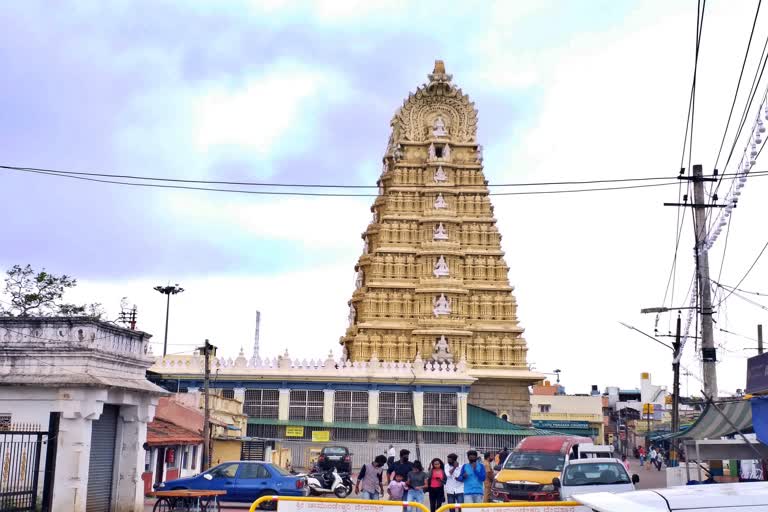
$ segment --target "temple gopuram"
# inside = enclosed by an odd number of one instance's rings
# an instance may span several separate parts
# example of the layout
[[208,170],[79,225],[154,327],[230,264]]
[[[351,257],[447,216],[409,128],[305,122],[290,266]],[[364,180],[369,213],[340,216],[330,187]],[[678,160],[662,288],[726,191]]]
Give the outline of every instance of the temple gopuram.
[[379,193],[371,208],[372,218],[363,235],[363,251],[356,266],[356,288],[349,303],[349,327],[340,341],[346,357],[353,361],[413,361],[416,357],[440,363],[466,362],[469,374],[478,380],[471,387],[468,403],[484,407],[515,423],[528,424],[530,417],[529,386],[543,377],[528,370],[526,359],[527,346],[516,313],[517,309],[486,180],[483,171],[483,153],[477,139],[478,114],[468,96],[455,86],[442,61],[437,61],[427,83],[408,96],[391,121],[392,130],[378,183]]
[[[492,451],[514,446],[526,437],[553,433],[531,427],[529,386],[545,377],[529,370],[526,361],[527,348],[516,315],[516,305],[483,172],[482,149],[476,140],[477,112],[467,96],[457,89],[439,60],[427,83],[409,96],[392,121],[392,129],[370,222],[363,235],[363,250],[356,267],[356,284],[349,306],[349,326],[341,340],[343,356],[308,360],[291,356],[287,350],[276,357],[262,359],[256,347],[249,358],[242,349],[236,358],[215,357],[210,364],[213,391],[241,403],[247,422],[246,432],[230,432],[242,441],[241,460],[268,460],[285,467],[310,468],[325,445],[344,445],[354,454],[354,468],[386,451],[390,445],[411,450],[415,458],[426,460],[472,449]],[[197,354],[162,356],[148,372],[149,379],[173,393],[198,393],[204,386],[204,358]]]

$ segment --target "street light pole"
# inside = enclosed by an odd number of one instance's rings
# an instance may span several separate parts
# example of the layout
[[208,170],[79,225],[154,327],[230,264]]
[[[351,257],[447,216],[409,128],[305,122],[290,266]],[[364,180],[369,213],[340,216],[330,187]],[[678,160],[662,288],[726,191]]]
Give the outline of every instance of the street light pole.
[[169,320],[169,316],[170,296],[180,293],[185,290],[176,283],[175,285],[171,286],[155,286],[154,290],[166,295],[167,297],[166,312],[165,333],[163,349],[163,357],[165,357],[167,352],[168,330]]

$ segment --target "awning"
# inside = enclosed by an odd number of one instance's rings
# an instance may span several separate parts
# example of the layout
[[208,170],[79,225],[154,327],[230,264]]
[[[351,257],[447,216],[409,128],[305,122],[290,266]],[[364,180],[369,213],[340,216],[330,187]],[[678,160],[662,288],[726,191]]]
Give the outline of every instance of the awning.
[[[661,437],[664,439],[678,438],[683,439],[717,439],[734,433],[738,430],[743,432],[752,428],[752,409],[750,399],[715,403],[710,402],[694,424],[687,430]],[[714,408],[718,407],[722,414]]]

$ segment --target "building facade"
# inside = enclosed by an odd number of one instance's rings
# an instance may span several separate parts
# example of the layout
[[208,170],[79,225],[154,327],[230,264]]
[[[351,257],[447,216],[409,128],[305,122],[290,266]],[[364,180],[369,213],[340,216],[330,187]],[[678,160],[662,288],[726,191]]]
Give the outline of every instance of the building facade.
[[467,95],[454,85],[441,60],[437,61],[427,83],[408,96],[391,121],[392,130],[379,181],[379,195],[371,207],[372,217],[363,235],[363,251],[355,268],[357,275],[355,289],[349,302],[349,325],[341,340],[346,358],[359,363],[375,358],[388,362],[413,361],[416,357],[441,363],[465,361],[467,373],[476,379],[467,398],[471,404],[489,409],[515,423],[528,424],[530,419],[529,386],[543,377],[529,371],[526,358],[527,347],[517,316],[517,306],[508,277],[508,270],[484,174],[482,149],[476,137],[477,111]]
[[204,416],[196,409],[188,408],[176,401],[177,395],[172,397],[162,397],[158,403],[155,416],[148,428],[144,472],[142,476],[145,494],[151,491],[153,485],[161,482],[195,475],[201,471],[203,439],[202,435]]
[[592,437],[596,444],[604,444],[604,428],[603,401],[601,396],[561,395],[539,395],[533,394],[531,398],[531,417],[533,425],[538,428],[553,430],[574,435]]
[[[392,444],[399,448],[407,448],[422,458],[447,455],[446,449],[460,453],[470,448],[493,450],[514,446],[526,436],[544,434],[542,430],[513,424],[498,417],[496,412],[469,405],[468,396],[477,379],[470,374],[465,363],[424,361],[419,356],[412,362],[376,361],[356,362],[330,357],[319,361],[292,359],[287,353],[273,360],[247,359],[242,353],[235,359],[214,358],[212,365],[217,393],[229,394],[242,403],[242,413],[248,418],[241,454],[242,459],[271,460],[284,466],[308,469],[322,447],[331,444],[344,444],[354,453],[353,463],[356,467],[382,453]],[[161,357],[150,370],[149,378],[169,390],[196,393],[203,385],[203,357],[194,355]]]
[[[145,463],[146,424],[152,419],[158,398],[167,392],[146,380],[146,371],[154,360],[147,352],[150,335],[86,318],[25,318],[1,317],[0,322],[0,339],[4,347],[0,357],[0,415],[14,423],[56,424],[54,457],[41,461],[40,479],[53,477],[50,510],[80,512],[133,512],[143,507],[143,487],[141,476]],[[9,450],[3,443],[3,465],[12,463],[19,450]],[[19,463],[29,463],[34,459],[22,453]],[[48,461],[55,467],[44,467]],[[14,476],[5,472],[5,478]]]
[[[209,394],[209,406],[211,421],[211,465],[226,461],[239,459],[242,452],[242,439],[247,433],[247,417],[243,412],[243,401],[234,398],[234,389],[214,389]],[[173,398],[178,402],[201,411],[204,409],[204,395],[200,389],[193,387],[188,389],[186,393],[178,394]]]

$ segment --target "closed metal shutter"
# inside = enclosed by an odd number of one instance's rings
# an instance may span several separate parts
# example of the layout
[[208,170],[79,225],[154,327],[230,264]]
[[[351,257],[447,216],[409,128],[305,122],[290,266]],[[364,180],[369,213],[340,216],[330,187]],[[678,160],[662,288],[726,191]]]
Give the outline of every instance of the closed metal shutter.
[[241,460],[252,461],[264,461],[264,455],[265,443],[262,441],[243,442],[242,447]]
[[118,407],[113,405],[105,405],[103,412],[99,419],[92,422],[91,447],[90,455],[89,476],[87,491],[86,512],[109,512],[111,508],[112,489],[117,427]]

